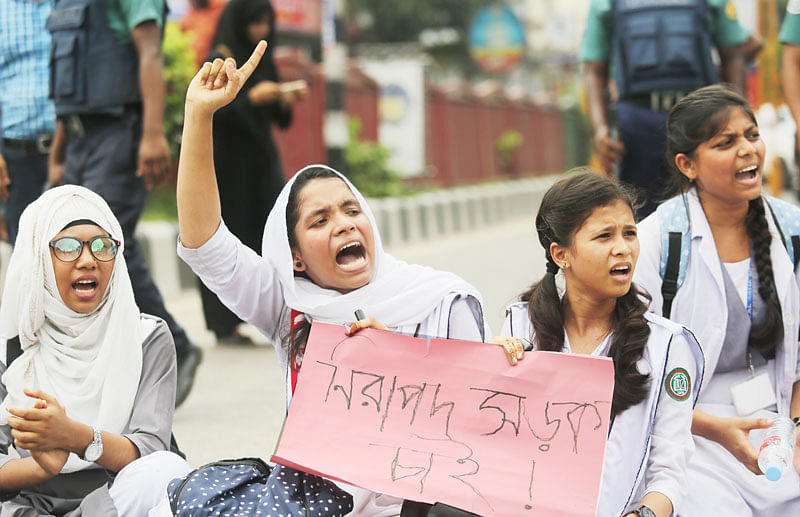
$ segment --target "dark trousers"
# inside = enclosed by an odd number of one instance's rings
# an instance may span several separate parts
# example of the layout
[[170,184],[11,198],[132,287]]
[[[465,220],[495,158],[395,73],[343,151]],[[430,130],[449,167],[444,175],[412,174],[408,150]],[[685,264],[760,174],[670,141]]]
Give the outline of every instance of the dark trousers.
[[[223,220],[228,228],[243,244],[260,253],[263,230],[268,215],[284,184],[281,164],[277,148],[271,140],[254,141],[248,132],[233,132],[230,127],[215,125],[214,142],[214,159]],[[207,327],[220,337],[230,335],[241,321],[203,284],[199,281],[202,305]]]
[[6,146],[3,151],[3,156],[6,161],[9,178],[11,183],[9,187],[9,199],[5,203],[5,217],[10,242],[14,244],[18,232],[19,218],[26,207],[40,196],[47,180],[48,155],[38,153],[26,153]]
[[669,170],[665,161],[666,139],[666,125],[667,111],[653,111],[648,108],[621,101],[617,105],[617,121],[621,136],[625,146],[625,152],[620,168],[620,179],[630,185],[636,188],[645,203],[638,211],[638,218],[641,220],[655,210],[656,206],[665,199],[667,181],[669,177]]
[[136,176],[138,153],[142,123],[140,109],[129,108],[119,117],[85,117],[84,134],[69,134],[66,153],[65,179],[67,183],[82,185],[99,194],[108,204],[121,225],[125,243],[124,254],[132,284],[137,305],[142,312],[157,316],[165,320],[174,338],[176,349],[179,353],[187,349],[189,342],[185,331],[166,310],[161,295],[153,281],[134,237],[135,230],[147,197],[147,190],[142,179]]

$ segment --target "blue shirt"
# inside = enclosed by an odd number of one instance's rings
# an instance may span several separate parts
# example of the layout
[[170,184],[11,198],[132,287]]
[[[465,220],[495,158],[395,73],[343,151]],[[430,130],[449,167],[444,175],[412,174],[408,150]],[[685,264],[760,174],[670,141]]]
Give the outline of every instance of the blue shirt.
[[31,140],[43,133],[52,133],[55,125],[55,112],[53,104],[49,97],[49,63],[51,39],[45,23],[54,5],[54,0],[1,0],[0,5],[0,132],[3,138]]

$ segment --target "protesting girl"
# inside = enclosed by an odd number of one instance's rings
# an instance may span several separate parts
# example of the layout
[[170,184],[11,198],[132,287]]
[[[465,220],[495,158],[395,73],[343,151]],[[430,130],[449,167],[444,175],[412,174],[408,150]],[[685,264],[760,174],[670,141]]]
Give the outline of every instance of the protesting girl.
[[[238,71],[232,59],[205,64],[190,85],[187,94],[185,124],[177,188],[180,232],[179,254],[210,289],[237,315],[257,328],[274,342],[286,380],[289,402],[302,364],[302,356],[311,320],[342,324],[353,322],[355,310],[363,310],[367,317],[350,325],[349,333],[368,326],[413,334],[482,341],[486,333],[479,295],[473,287],[453,274],[401,262],[384,252],[372,212],[357,189],[336,171],[324,166],[309,166],[299,172],[286,184],[270,213],[264,231],[262,256],[245,246],[229,232],[221,218],[212,155],[212,117],[215,111],[233,100],[267,47],[262,41],[248,61]],[[398,499],[354,489],[354,515],[398,515],[401,504]]]
[[[797,275],[783,240],[800,220],[799,208],[762,195],[761,187],[765,148],[753,113],[746,100],[730,88],[718,85],[702,88],[683,98],[672,110],[667,120],[667,156],[679,194],[639,224],[642,256],[634,279],[653,296],[650,309],[694,330],[705,354],[705,379],[694,414],[692,429],[696,449],[687,473],[691,489],[685,505],[685,515],[800,515],[800,479],[791,467],[777,483],[765,479],[757,465],[757,449],[762,433],[751,430],[768,427],[776,415],[800,417],[800,384],[798,380],[798,318],[800,303]],[[665,270],[669,234],[680,221],[683,227],[680,249],[679,286],[673,300],[661,294]],[[775,224],[780,213],[792,224],[781,229]],[[795,448],[795,465],[800,458]]]
[[[538,238],[545,251],[547,274],[508,309],[502,334],[531,341],[536,350],[607,356],[614,361],[615,374],[610,427],[597,515],[606,516],[632,515],[666,517],[679,509],[686,492],[685,468],[692,449],[690,427],[693,405],[702,377],[702,354],[692,334],[682,327],[650,313],[632,281],[639,251],[633,200],[624,188],[594,173],[585,172],[569,176],[552,186],[544,196],[535,221]],[[556,286],[556,274],[563,273],[565,288],[561,296]],[[507,349],[513,346],[515,339],[498,340]]]
[[[122,251],[124,246],[122,229],[104,200],[86,188],[66,185],[48,191],[25,209],[20,220],[20,229],[10,260],[0,308],[1,361],[0,406],[0,515],[146,515],[163,494],[170,479],[187,473],[189,467],[179,456],[164,451],[169,450],[176,389],[176,362],[173,340],[164,321],[138,312]],[[12,442],[20,458],[8,454]]]

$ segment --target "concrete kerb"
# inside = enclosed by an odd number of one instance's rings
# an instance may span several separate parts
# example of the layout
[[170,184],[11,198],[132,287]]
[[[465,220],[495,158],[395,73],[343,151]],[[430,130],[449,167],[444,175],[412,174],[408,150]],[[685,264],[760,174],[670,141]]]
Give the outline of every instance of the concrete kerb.
[[[417,243],[451,234],[461,233],[523,217],[534,217],[543,194],[559,176],[551,175],[483,185],[462,187],[426,192],[407,197],[376,199],[369,199],[385,247],[390,248]],[[136,236],[155,282],[165,294],[196,287],[189,269],[175,254],[178,231],[176,222],[146,222],[139,223]]]

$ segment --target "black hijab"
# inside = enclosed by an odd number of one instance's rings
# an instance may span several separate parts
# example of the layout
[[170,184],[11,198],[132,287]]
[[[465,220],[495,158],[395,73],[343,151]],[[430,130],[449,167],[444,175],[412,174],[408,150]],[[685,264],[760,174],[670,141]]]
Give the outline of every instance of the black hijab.
[[261,80],[278,81],[278,75],[273,60],[272,51],[276,43],[275,32],[275,14],[269,0],[231,0],[223,9],[212,44],[210,59],[218,57],[232,57],[236,60],[237,66],[241,66],[250,56],[255,46],[250,40],[247,33],[247,24],[269,18],[270,31],[266,39],[268,46],[266,53],[248,81],[249,86]]

